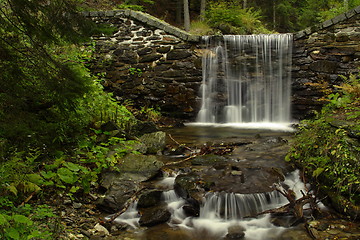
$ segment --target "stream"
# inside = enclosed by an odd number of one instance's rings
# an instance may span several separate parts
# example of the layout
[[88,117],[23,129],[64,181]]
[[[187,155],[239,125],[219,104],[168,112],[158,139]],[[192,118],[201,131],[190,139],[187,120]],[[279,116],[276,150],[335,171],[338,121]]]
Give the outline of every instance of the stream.
[[[269,214],[264,214],[257,217],[251,217],[263,211],[276,208],[286,204],[288,200],[272,188],[273,184],[282,184],[294,190],[299,198],[306,187],[300,179],[299,171],[291,168],[284,159],[292,133],[288,128],[278,128],[274,130],[259,129],[259,127],[237,128],[226,126],[206,126],[190,125],[182,128],[166,129],[168,135],[167,144],[174,147],[169,148],[167,154],[160,157],[166,167],[162,169],[163,175],[143,184],[150,189],[162,190],[160,205],[165,205],[171,216],[167,222],[144,228],[139,225],[140,216],[146,209],[138,208],[135,201],[126,212],[119,216],[114,222],[121,225],[127,225],[127,230],[122,232],[120,239],[168,239],[175,240],[194,239],[243,239],[247,240],[278,239],[295,239],[290,236],[294,235],[305,240],[310,238],[302,226],[288,228],[294,220],[291,216],[279,217],[274,217]],[[178,151],[182,146],[199,151],[206,146],[210,146],[214,149],[230,146],[232,151],[210,159],[196,157],[187,161],[181,161],[189,157],[189,150]],[[183,195],[173,188],[177,179],[182,182],[187,194]],[[198,213],[188,213],[194,210],[188,200],[197,200],[200,204]],[[193,183],[192,187],[186,186]],[[186,178],[192,175],[192,179]],[[182,163],[176,165],[177,161]],[[217,155],[209,154],[213,157]]]
[[[112,224],[112,237],[107,239],[140,240],[219,240],[223,239],[250,240],[275,240],[345,239],[360,239],[359,224],[343,218],[318,200],[317,206],[320,210],[320,215],[313,215],[308,204],[303,206],[304,216],[302,220],[295,218],[292,210],[285,213],[262,213],[263,211],[276,209],[290,203],[287,199],[274,188],[287,192],[294,191],[297,200],[309,192],[312,197],[311,185],[301,180],[301,172],[284,161],[293,133],[290,129],[272,130],[247,127],[247,129],[224,126],[209,126],[189,125],[181,128],[165,129],[167,136],[167,148],[163,155],[156,156],[165,164],[161,169],[161,173],[150,179],[141,183],[143,189],[140,197],[129,206],[125,212],[115,218]],[[105,219],[111,219],[114,215],[106,215]]]

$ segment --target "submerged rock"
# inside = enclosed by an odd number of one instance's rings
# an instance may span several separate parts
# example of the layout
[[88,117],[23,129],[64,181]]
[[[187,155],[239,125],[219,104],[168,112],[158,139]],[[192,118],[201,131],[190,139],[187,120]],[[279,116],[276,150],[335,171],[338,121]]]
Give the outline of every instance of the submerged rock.
[[235,226],[231,226],[228,228],[228,232],[226,236],[225,237],[226,240],[237,240],[244,239],[245,235],[245,230],[242,226],[238,225],[233,225]]

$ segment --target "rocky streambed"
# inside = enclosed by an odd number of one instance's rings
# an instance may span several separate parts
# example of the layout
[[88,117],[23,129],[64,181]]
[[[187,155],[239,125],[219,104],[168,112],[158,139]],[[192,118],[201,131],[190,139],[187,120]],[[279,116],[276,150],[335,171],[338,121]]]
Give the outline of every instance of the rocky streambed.
[[[229,208],[236,208],[237,199],[255,198],[255,202],[248,209],[259,208],[262,212],[262,206],[271,203],[275,185],[282,185],[286,188],[290,185],[303,184],[298,176],[286,184],[282,184],[288,175],[293,174],[294,169],[284,161],[292,134],[288,132],[244,129],[188,126],[183,128],[166,130],[166,147],[156,155],[131,154],[126,156],[118,166],[120,171],[109,171],[103,174],[99,193],[90,195],[84,202],[74,202],[65,198],[60,211],[64,224],[69,231],[63,235],[64,239],[195,239],[345,239],[360,239],[359,224],[345,220],[328,208],[316,216],[306,215],[300,222],[290,211],[286,214],[271,214],[256,216],[260,211],[250,211],[242,216],[231,216]],[[209,203],[208,199],[219,202],[224,201],[235,202],[235,205],[225,205],[214,212],[216,216],[207,215],[216,207],[207,208],[203,205]]]

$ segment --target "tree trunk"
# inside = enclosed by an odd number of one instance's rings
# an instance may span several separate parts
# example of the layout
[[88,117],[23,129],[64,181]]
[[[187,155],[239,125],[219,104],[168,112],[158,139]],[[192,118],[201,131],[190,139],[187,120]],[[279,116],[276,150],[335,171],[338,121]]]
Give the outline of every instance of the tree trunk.
[[182,24],[182,12],[183,6],[182,1],[184,0],[177,0],[176,3],[176,23],[180,25]]
[[247,0],[243,0],[243,9],[246,9],[247,7]]
[[206,0],[201,0],[200,11],[200,17],[201,21],[204,21],[206,6]]
[[276,26],[276,5],[275,1],[277,0],[273,0],[273,26],[274,30]]
[[189,31],[190,29],[190,20],[189,5],[189,0],[184,0],[184,25],[185,31]]

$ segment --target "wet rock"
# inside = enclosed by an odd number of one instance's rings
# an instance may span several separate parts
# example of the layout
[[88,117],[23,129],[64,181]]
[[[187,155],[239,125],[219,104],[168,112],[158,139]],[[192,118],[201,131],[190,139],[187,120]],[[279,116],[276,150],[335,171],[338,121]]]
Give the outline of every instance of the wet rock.
[[145,134],[139,138],[140,141],[147,146],[147,153],[151,154],[155,154],[164,150],[166,144],[165,139],[166,141],[166,136],[165,132],[160,131],[152,133],[146,134]]
[[97,223],[94,227],[94,230],[97,232],[105,234],[103,235],[108,235],[110,234],[108,230],[103,226],[101,224]]
[[150,155],[128,154],[120,160],[120,163],[116,166],[119,171],[107,171],[102,174],[102,179],[100,186],[106,195],[97,201],[97,206],[107,212],[114,212],[120,210],[125,202],[138,190],[138,184],[151,178],[158,174],[163,163],[157,160],[156,156]]
[[187,197],[188,199],[191,194],[191,193],[198,192],[197,186],[197,182],[201,179],[200,178],[196,173],[192,172],[188,174],[181,174],[177,176],[175,180],[174,189],[177,195],[181,197],[186,199]]
[[129,180],[116,180],[118,181],[113,181],[110,185],[109,189],[106,193],[104,197],[98,199],[97,202],[97,207],[106,212],[111,213],[118,211],[121,209],[128,199],[130,199],[137,190],[137,186],[133,181]]
[[226,236],[225,237],[226,240],[237,240],[244,239],[245,235],[245,230],[242,226],[236,225],[235,226],[231,226],[228,228],[228,232]]
[[145,209],[140,218],[139,222],[140,226],[144,226],[148,227],[153,226],[158,224],[163,223],[169,220],[171,216],[171,214],[167,208],[166,204],[152,208],[148,209]]
[[293,216],[278,216],[280,217],[275,216],[271,219],[271,223],[275,225],[276,226],[284,227],[288,228],[296,225],[299,224],[299,219]]
[[140,197],[138,203],[138,207],[141,208],[145,208],[154,206],[160,202],[161,200],[162,195],[162,191],[154,190],[150,190],[150,191],[143,193]]
[[134,128],[133,130],[135,135],[140,136],[144,134],[151,133],[159,131],[159,130],[154,122],[148,121],[144,121],[146,122],[138,122]]
[[129,154],[122,158],[120,162],[117,166],[119,170],[119,174],[126,177],[126,179],[130,179],[136,181],[134,182],[140,181],[144,181],[157,175],[159,171],[164,164],[155,157],[157,156],[150,155]]
[[191,161],[192,165],[202,165],[200,166],[209,165],[218,165],[218,164],[226,162],[226,158],[218,155],[208,154],[209,155],[204,155],[196,157]]
[[185,205],[183,206],[183,210],[187,216],[198,217],[200,214],[200,203],[196,200],[192,198],[188,198],[190,199],[187,199]]
[[[322,239],[326,239],[324,238],[313,238],[309,236],[309,235],[303,226],[301,227],[294,228],[292,229],[288,229],[284,231],[281,235],[276,238],[276,239],[281,240],[299,240],[299,239],[303,240]],[[317,236],[319,237],[318,234]]]

